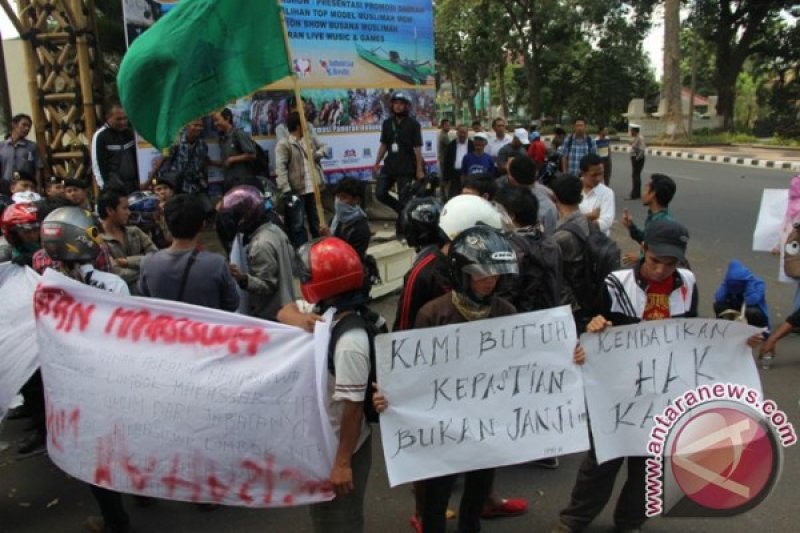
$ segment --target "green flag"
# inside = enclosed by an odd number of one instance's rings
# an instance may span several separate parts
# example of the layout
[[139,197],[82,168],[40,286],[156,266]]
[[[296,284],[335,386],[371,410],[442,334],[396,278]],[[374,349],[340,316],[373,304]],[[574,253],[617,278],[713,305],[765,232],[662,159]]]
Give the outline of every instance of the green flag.
[[280,16],[278,0],[182,0],[179,4],[133,42],[123,59],[117,79],[122,104],[139,134],[160,149],[167,147],[175,140],[181,128],[190,121],[205,115],[234,100],[291,74]]

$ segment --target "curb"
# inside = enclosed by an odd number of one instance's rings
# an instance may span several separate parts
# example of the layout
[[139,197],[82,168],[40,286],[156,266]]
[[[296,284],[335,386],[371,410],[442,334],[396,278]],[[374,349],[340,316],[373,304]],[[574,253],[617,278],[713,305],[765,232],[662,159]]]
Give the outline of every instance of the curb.
[[[760,168],[764,168],[795,171],[800,171],[800,162],[768,160],[719,155],[705,154],[673,150],[664,148],[659,148],[655,149],[646,149],[646,154],[654,156],[695,161],[727,164]],[[629,152],[630,148],[626,146],[613,145],[612,150],[616,152]]]

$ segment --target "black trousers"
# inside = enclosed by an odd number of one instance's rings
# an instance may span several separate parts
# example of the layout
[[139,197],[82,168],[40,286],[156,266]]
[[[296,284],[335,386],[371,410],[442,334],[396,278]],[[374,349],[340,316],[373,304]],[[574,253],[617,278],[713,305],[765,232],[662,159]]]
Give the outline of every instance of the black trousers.
[[129,518],[124,508],[121,494],[95,485],[90,486],[93,495],[100,509],[100,511],[107,527],[113,531],[125,531],[129,523]]
[[24,399],[24,403],[28,410],[35,430],[45,434],[47,433],[45,403],[43,383],[40,370],[36,370],[34,373],[24,385],[20,391]]
[[[748,324],[757,327],[768,327],[768,319],[759,307],[755,306],[745,306],[745,317]],[[717,316],[724,311],[729,309],[740,310],[742,305],[741,301],[726,300],[724,301],[714,302],[714,311]]]
[[627,462],[627,477],[614,512],[614,521],[617,528],[624,529],[638,529],[646,520],[646,477],[646,457],[624,457],[598,464],[593,444],[579,469],[568,507],[560,513],[561,522],[578,531],[588,526],[601,512],[610,499],[618,472],[624,463]]
[[632,176],[632,187],[630,197],[635,199],[641,197],[641,175],[645,162],[645,157],[638,159],[631,156]]
[[612,169],[612,160],[610,156],[606,158],[603,158],[604,174],[604,182],[606,186],[609,186],[611,177]]
[[462,183],[462,179],[460,174],[455,174],[449,178],[445,187],[443,187],[443,194],[446,194],[446,200],[450,199],[461,194],[463,188]]
[[[489,497],[495,474],[495,469],[485,469],[465,473],[464,488],[458,514],[458,525],[457,532],[462,533],[470,533],[479,532],[481,528],[480,517],[483,508]],[[446,529],[446,514],[448,503],[457,475],[450,475],[424,480],[422,519],[424,533],[444,533]]]
[[382,175],[377,176],[376,192],[376,196],[378,200],[392,209],[399,214],[404,207],[401,202],[389,193],[392,188],[396,183],[398,195],[410,182],[413,177],[409,176],[404,176],[394,175],[392,176]]

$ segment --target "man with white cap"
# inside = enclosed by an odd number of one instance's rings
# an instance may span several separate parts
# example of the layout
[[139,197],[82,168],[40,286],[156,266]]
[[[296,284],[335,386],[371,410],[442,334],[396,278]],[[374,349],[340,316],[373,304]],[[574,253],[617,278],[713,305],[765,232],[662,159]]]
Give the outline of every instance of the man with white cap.
[[498,176],[503,176],[507,174],[509,161],[515,157],[522,155],[526,155],[529,143],[528,133],[526,129],[522,128],[517,128],[514,132],[511,142],[502,147],[497,154],[496,163]]
[[496,167],[493,159],[486,151],[487,144],[489,143],[489,138],[486,133],[480,132],[474,134],[473,141],[473,151],[467,153],[463,158],[461,166],[461,173],[462,177],[477,174],[486,173],[493,177],[496,173]]

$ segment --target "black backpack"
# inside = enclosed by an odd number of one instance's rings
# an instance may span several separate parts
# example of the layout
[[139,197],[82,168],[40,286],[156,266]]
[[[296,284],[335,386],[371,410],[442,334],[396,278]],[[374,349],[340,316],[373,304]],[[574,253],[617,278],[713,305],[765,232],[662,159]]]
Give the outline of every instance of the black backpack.
[[362,329],[366,331],[369,341],[369,356],[370,368],[369,377],[364,399],[364,415],[368,423],[378,423],[379,415],[372,404],[372,397],[375,391],[373,384],[376,380],[375,336],[380,333],[384,333],[389,331],[381,331],[372,318],[366,318],[357,312],[353,312],[341,318],[332,329],[328,350],[328,371],[335,377],[334,349],[340,337],[348,331],[355,329]]
[[269,154],[257,142],[253,141],[255,148],[255,154],[256,158],[251,162],[252,171],[255,176],[266,177],[270,177],[269,158]]
[[518,312],[527,312],[557,307],[561,301],[561,290],[563,280],[561,250],[554,240],[545,236],[539,231],[530,231],[520,233],[516,232],[511,234],[509,239],[517,254],[520,267],[519,275],[510,279],[513,286],[506,291]]
[[590,231],[588,237],[584,236],[579,226],[572,221],[561,226],[564,230],[568,231],[579,239],[584,246],[584,254],[583,267],[584,276],[582,280],[572,280],[577,286],[573,288],[574,295],[583,309],[593,310],[597,303],[598,296],[605,287],[605,279],[612,272],[621,269],[621,252],[616,242],[599,230],[596,225],[589,223]]

